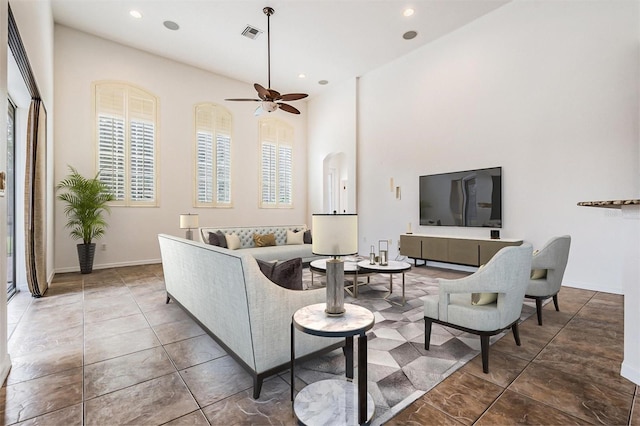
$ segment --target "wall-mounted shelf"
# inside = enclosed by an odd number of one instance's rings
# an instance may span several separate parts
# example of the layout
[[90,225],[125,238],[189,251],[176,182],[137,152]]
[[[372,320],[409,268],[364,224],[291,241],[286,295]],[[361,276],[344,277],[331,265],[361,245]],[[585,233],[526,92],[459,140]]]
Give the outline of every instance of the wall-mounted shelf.
[[621,209],[623,206],[640,205],[640,199],[629,199],[627,200],[621,200],[599,201],[592,201],[578,202],[577,205],[580,206],[595,207],[604,208]]

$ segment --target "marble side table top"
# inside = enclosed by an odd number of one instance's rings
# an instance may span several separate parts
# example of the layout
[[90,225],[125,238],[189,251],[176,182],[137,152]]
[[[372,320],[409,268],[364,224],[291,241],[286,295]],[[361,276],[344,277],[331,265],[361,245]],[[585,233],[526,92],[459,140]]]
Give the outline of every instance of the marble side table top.
[[301,308],[293,314],[293,324],[299,330],[309,334],[328,337],[343,337],[352,336],[363,333],[372,328],[375,322],[374,314],[366,308],[351,304],[345,304],[345,313],[340,316],[330,316],[325,313],[326,303],[319,303]]

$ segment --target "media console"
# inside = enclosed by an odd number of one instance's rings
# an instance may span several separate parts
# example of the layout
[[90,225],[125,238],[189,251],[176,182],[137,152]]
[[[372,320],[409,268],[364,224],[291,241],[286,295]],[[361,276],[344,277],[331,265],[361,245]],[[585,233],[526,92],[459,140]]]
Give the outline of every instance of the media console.
[[524,241],[513,239],[493,239],[434,236],[415,234],[402,234],[400,238],[400,254],[413,259],[417,267],[417,260],[430,261],[434,261],[472,266],[479,266],[487,262],[501,249],[508,246],[520,246]]

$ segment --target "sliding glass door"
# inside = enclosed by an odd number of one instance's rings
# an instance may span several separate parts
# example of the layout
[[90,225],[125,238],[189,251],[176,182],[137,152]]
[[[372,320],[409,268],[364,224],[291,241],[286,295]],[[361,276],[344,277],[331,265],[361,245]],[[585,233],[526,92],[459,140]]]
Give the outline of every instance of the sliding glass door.
[[7,259],[7,285],[8,299],[16,292],[15,243],[15,107],[9,98],[8,106],[7,125],[7,157],[5,191],[7,214],[7,239],[6,243]]

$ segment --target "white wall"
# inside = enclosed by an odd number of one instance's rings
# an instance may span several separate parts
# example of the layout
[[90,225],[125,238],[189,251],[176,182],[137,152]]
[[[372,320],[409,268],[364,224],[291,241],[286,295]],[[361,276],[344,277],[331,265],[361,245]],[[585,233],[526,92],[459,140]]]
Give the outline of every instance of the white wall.
[[[159,186],[160,208],[113,208],[106,237],[98,241],[94,268],[159,261],[158,232],[183,236],[185,231],[178,229],[179,213],[199,213],[201,226],[302,224],[306,223],[306,102],[295,103],[302,113],[299,117],[278,110],[274,115],[294,126],[296,141],[294,147],[294,209],[258,209],[259,167],[258,120],[253,114],[256,104],[243,102],[224,102],[225,98],[250,97],[256,94],[252,86],[70,29],[56,24],[55,34],[56,133],[55,168],[56,183],[66,175],[68,163],[87,176],[95,173],[94,142],[92,130],[92,107],[91,82],[98,80],[121,80],[144,88],[159,97]],[[214,102],[224,106],[232,112],[234,123],[233,130],[232,177],[234,209],[193,208],[193,106],[200,102]],[[55,219],[56,271],[78,270],[75,241],[68,237],[61,203],[56,202]],[[104,242],[108,246],[105,252],[99,248]]]
[[308,201],[308,223],[311,223],[310,215],[317,213],[332,213],[323,209],[324,184],[323,179],[323,163],[326,157],[334,154],[343,153],[346,165],[346,176],[349,187],[347,201],[347,213],[356,213],[356,192],[358,178],[356,172],[356,159],[357,136],[356,119],[357,79],[354,78],[335,86],[321,96],[312,98],[308,104],[308,128],[313,130],[308,133],[308,156],[307,173],[309,185],[307,193]]
[[[411,221],[415,233],[489,237],[489,230],[448,227],[418,227],[418,175],[497,166],[503,166],[503,238],[523,238],[539,248],[551,235],[570,234],[574,237],[564,284],[618,293],[622,293],[621,265],[626,255],[617,238],[623,231],[619,211],[576,207],[578,201],[639,198],[638,95],[637,2],[513,2],[402,58],[361,77],[359,88],[358,205],[361,247],[368,247],[366,240],[393,239],[392,255],[397,248],[397,239]],[[389,178],[402,188],[401,201],[389,189]],[[322,117],[309,117],[309,122],[322,122]]]

